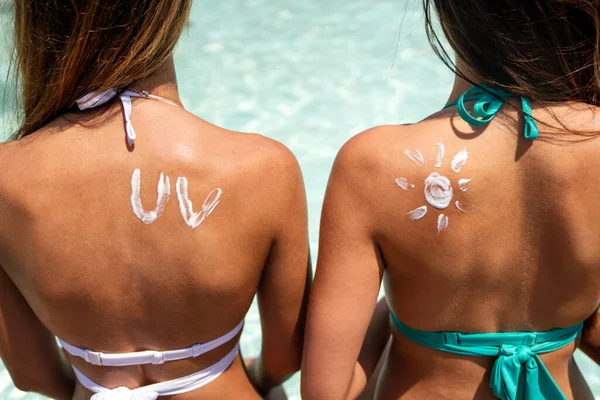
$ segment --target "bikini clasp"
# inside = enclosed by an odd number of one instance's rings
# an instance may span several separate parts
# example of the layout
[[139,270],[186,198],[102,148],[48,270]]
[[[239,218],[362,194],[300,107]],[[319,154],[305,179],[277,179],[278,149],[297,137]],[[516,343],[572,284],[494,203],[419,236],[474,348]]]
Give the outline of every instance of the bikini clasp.
[[85,361],[93,365],[99,366],[103,366],[102,359],[102,353],[89,350],[86,350],[83,357]]
[[538,343],[537,342],[538,335],[536,332],[532,332],[532,333],[527,334],[524,339],[523,344],[527,346],[533,346]]
[[151,363],[154,365],[160,365],[165,363],[165,356],[163,352],[154,352],[152,356]]

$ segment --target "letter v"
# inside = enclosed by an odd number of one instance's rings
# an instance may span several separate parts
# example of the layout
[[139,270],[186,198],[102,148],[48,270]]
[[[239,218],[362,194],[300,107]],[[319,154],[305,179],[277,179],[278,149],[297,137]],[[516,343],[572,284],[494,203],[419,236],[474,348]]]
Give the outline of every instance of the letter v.
[[190,228],[194,229],[201,225],[204,221],[214,210],[220,202],[220,199],[222,195],[222,190],[219,188],[213,190],[206,198],[199,212],[195,213],[193,210],[193,205],[191,200],[189,200],[188,189],[188,182],[186,177],[178,177],[176,184],[176,189],[181,213],[184,220]]

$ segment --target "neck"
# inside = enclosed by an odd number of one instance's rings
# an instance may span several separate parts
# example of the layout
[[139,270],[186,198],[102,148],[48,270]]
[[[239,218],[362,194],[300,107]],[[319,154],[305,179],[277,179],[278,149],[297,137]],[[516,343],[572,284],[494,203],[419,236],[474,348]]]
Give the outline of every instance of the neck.
[[[447,105],[451,103],[456,102],[463,93],[471,87],[473,86],[473,84],[457,75],[455,77],[453,88],[446,104]],[[481,83],[481,79],[474,74],[470,73],[465,66],[466,64],[457,58],[456,65],[457,70],[464,74],[467,78],[476,83]]]
[[170,56],[163,66],[152,75],[144,79],[138,81],[129,87],[138,91],[146,91],[151,94],[171,101],[183,107],[179,94],[176,74],[173,56]]

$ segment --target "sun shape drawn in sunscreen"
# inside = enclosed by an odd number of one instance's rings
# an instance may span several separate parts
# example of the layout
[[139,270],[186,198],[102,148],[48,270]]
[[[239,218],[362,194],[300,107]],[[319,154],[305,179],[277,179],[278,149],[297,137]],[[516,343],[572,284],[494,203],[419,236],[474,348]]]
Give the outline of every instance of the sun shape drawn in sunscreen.
[[[446,209],[452,204],[455,194],[450,179],[436,172],[432,172],[425,180],[424,185],[424,191],[425,201],[432,207],[441,211]],[[459,173],[468,160],[468,152],[466,147],[456,154],[451,163],[452,172]],[[407,149],[404,153],[417,167],[421,168],[425,163],[422,153],[417,149]],[[423,205],[407,213],[408,217],[411,221],[416,221],[422,219],[428,213],[428,205]],[[437,143],[435,154],[434,167],[441,168],[445,153],[445,149],[443,143]],[[437,221],[437,228],[438,234],[448,228],[448,216],[440,212]],[[398,186],[406,191],[414,189],[415,185],[408,182],[407,178],[398,178],[394,180]],[[472,208],[466,203],[456,199],[454,205],[460,212],[469,212]],[[472,179],[458,179],[457,185],[459,190],[463,192],[468,191],[468,186]]]

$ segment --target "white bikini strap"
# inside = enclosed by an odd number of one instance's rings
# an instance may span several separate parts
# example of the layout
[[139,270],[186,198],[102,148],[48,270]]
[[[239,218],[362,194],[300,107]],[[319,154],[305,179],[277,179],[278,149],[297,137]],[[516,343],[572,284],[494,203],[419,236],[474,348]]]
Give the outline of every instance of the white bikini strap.
[[134,92],[125,91],[120,95],[120,99],[122,104],[126,125],[126,132],[128,145],[132,146],[136,139],[136,134],[131,121],[132,105],[131,101],[131,97],[144,97]]
[[117,95],[117,89],[112,88],[105,91],[99,92],[94,91],[87,94],[76,100],[77,105],[80,110],[84,110],[93,108],[101,106],[109,101]]
[[185,349],[168,351],[147,351],[127,353],[106,353],[93,351],[80,348],[72,345],[60,339],[58,339],[63,348],[72,355],[83,359],[87,362],[94,365],[101,366],[119,367],[152,364],[158,365],[167,362],[200,356],[215,349],[228,342],[240,333],[245,323],[242,321],[231,331],[220,337],[205,343],[195,345]]
[[205,369],[185,377],[133,389],[129,389],[125,387],[120,387],[113,389],[109,389],[97,384],[76,368],[72,367],[78,379],[84,387],[96,394],[91,397],[91,400],[108,400],[112,399],[127,400],[136,400],[140,399],[147,400],[154,400],[161,396],[172,396],[192,391],[204,386],[218,378],[222,373],[228,369],[235,359],[239,351],[239,344],[236,343],[234,347],[226,356],[216,363]]
[[[127,141],[128,145],[132,146],[136,139],[136,134],[131,121],[132,106],[131,101],[131,97],[145,98],[158,100],[171,105],[177,106],[177,104],[157,96],[151,95],[146,92],[142,92],[140,93],[129,90],[125,90],[118,95],[122,104],[126,127]],[[77,106],[81,111],[101,106],[111,100],[117,95],[118,91],[117,89],[112,88],[105,91],[99,92],[91,92],[76,100]]]

